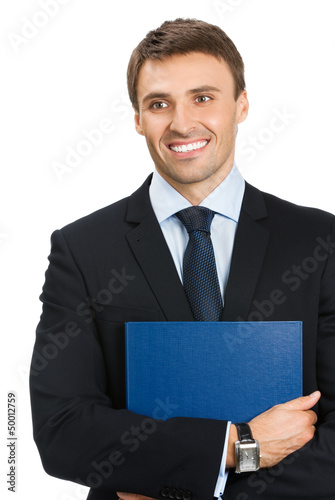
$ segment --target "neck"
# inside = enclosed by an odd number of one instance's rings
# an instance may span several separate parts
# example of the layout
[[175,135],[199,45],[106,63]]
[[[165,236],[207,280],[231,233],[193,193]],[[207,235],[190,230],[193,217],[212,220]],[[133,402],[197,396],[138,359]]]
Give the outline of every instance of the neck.
[[177,191],[193,205],[195,206],[199,205],[202,201],[214,191],[229,174],[233,167],[233,162],[222,172],[218,172],[214,174],[207,179],[198,182],[192,183],[181,183],[174,180],[160,172],[160,175]]

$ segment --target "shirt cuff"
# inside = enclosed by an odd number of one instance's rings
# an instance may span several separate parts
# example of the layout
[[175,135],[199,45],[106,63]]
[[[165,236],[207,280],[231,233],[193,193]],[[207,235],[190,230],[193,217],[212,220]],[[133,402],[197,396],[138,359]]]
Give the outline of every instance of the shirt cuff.
[[220,467],[219,474],[215,489],[214,496],[214,497],[218,498],[222,496],[224,492],[225,487],[228,476],[228,472],[226,472],[226,463],[228,447],[229,434],[231,423],[232,422],[228,422],[226,432],[225,441],[222,458]]

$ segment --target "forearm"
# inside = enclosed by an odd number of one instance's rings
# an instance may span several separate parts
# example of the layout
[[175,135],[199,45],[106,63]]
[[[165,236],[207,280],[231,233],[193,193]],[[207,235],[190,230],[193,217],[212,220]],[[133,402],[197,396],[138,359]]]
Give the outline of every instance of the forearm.
[[[223,443],[216,437],[225,435],[226,423],[218,420],[175,418],[162,422],[121,409],[113,409],[106,385],[104,362],[97,336],[87,328],[83,320],[77,319],[77,326],[81,331],[80,335],[71,339],[66,347],[58,350],[58,355],[39,367],[33,362],[31,373],[31,397],[35,440],[40,452],[44,467],[50,475],[85,484],[90,487],[96,486],[109,491],[117,491],[126,484],[134,492],[146,492],[148,496],[157,497],[167,481],[172,489],[176,485],[184,485],[185,490],[193,488],[193,498],[212,496],[222,454]],[[48,334],[52,329],[44,329],[39,325],[35,353],[45,354],[50,340]]]
[[[53,476],[109,491],[124,489],[124,484],[132,492],[145,492],[147,496],[158,498],[164,486],[174,487],[178,486],[186,491],[191,489],[193,498],[203,498],[213,495],[222,450],[216,435],[224,435],[224,422],[177,418],[164,422],[157,422],[152,419],[121,410],[113,410],[98,404],[77,401],[71,409],[68,405],[57,411],[57,415],[48,419],[43,427],[35,430],[35,437],[46,471]],[[143,429],[139,434],[138,429]]]
[[232,474],[225,491],[224,500],[236,500],[242,491],[246,499],[260,498],[264,500],[300,500],[331,499],[335,498],[335,455],[329,452],[335,445],[335,421],[319,426],[315,436],[307,445],[285,458],[274,467],[262,469],[250,475],[238,474]]

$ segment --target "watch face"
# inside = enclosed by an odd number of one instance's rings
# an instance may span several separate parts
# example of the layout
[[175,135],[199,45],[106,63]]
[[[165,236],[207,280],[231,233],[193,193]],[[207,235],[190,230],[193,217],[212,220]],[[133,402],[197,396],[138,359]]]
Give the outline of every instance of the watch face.
[[247,472],[254,471],[258,470],[259,466],[259,445],[257,441],[252,443],[239,443],[237,449],[237,472]]
[[240,467],[241,471],[245,471],[254,470],[258,467],[257,463],[258,459],[258,456],[257,449],[255,444],[247,444],[243,445],[242,443],[241,447],[240,462]]

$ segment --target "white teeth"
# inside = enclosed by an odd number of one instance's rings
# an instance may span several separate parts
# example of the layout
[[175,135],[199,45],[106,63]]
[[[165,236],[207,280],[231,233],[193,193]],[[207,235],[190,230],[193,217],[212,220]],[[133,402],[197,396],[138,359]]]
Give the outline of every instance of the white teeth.
[[186,145],[176,146],[170,146],[170,149],[175,152],[181,153],[183,152],[187,152],[199,149],[205,146],[208,142],[209,141],[199,141],[199,142]]

